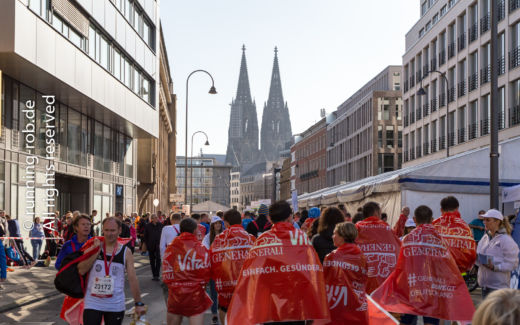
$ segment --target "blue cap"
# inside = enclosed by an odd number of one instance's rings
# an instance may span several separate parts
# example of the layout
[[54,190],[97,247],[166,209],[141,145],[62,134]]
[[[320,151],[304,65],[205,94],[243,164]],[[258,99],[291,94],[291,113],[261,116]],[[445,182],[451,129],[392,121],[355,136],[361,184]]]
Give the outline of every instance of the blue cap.
[[262,204],[261,203],[258,209],[258,213],[259,215],[263,215],[267,216],[269,212],[269,210],[267,206],[268,205]]
[[309,210],[308,217],[314,219],[319,217],[321,213],[320,209],[318,207],[314,207]]

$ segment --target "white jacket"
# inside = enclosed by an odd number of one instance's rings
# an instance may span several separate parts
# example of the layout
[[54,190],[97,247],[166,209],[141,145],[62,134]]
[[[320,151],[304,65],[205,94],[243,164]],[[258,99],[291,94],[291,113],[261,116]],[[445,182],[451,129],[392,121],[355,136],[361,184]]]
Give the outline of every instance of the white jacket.
[[477,265],[479,266],[478,275],[478,282],[481,287],[496,289],[509,288],[511,271],[513,271],[518,265],[519,261],[518,256],[519,250],[518,246],[511,236],[506,233],[505,229],[501,228],[492,239],[489,233],[486,233],[478,243],[477,254],[492,256],[494,268],[494,271],[480,264],[477,256]]

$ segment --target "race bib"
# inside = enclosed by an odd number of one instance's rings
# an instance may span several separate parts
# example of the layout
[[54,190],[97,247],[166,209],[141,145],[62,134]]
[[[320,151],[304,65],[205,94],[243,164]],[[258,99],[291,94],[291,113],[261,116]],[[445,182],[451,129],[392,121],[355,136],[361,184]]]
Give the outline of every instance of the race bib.
[[114,280],[112,277],[108,276],[109,277],[95,277],[95,278],[92,285],[91,291],[91,295],[96,297],[103,298],[107,298],[112,297],[114,289]]

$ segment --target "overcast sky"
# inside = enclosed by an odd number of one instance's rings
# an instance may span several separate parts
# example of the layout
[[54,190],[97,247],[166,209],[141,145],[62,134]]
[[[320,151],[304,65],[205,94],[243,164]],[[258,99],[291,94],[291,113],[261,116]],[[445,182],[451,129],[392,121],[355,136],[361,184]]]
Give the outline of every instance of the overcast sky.
[[160,9],[163,29],[177,101],[177,155],[184,155],[186,79],[190,72],[197,69],[205,69],[213,75],[218,95],[207,94],[212,82],[204,73],[196,73],[190,78],[189,91],[189,124],[188,147],[191,151],[191,136],[193,132],[201,130],[208,134],[210,146],[204,146],[204,135],[196,135],[194,139],[194,154],[198,154],[202,147],[204,153],[225,154],[231,101],[235,97],[239,73],[242,44],[245,44],[251,94],[256,101],[258,120],[260,129],[263,106],[268,96],[275,46],[279,49],[279,62],[284,99],[288,103],[293,133],[301,133],[318,120],[321,108],[325,108],[328,113],[333,112],[345,100],[388,65],[401,65],[404,52],[405,35],[419,19],[419,0],[219,0],[162,0]]

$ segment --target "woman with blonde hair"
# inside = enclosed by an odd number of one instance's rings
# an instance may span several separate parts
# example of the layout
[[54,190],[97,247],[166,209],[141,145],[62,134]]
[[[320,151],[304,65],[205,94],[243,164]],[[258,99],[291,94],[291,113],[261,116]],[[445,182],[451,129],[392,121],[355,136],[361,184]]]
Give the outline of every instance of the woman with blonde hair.
[[520,291],[513,289],[501,289],[494,292],[490,293],[488,297],[480,304],[473,317],[472,324],[475,325],[514,325],[520,323]]
[[504,288],[509,288],[511,273],[517,267],[519,260],[518,256],[519,250],[518,246],[511,236],[512,229],[507,219],[497,210],[491,209],[479,217],[483,219],[486,233],[478,243],[477,252],[477,265],[479,265],[478,276],[478,282],[482,289],[482,294],[483,298],[493,291]]

